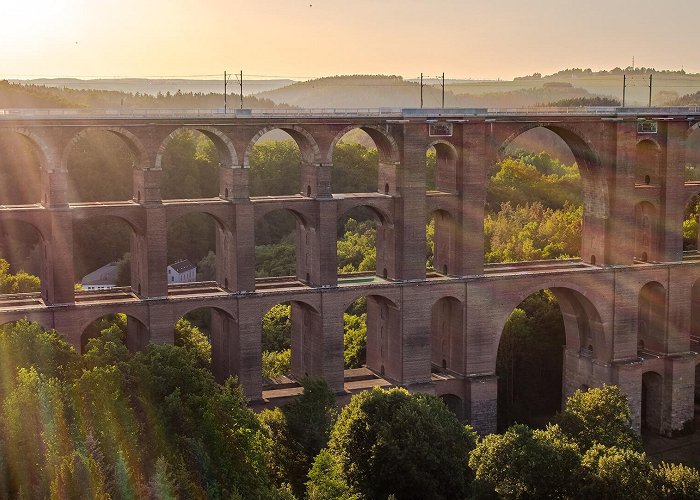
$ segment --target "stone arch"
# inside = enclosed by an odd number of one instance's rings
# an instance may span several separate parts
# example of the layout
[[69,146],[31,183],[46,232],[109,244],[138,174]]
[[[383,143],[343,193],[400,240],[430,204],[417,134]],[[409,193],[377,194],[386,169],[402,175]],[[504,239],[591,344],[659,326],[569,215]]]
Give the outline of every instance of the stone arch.
[[[0,257],[4,257],[11,260],[10,250],[4,246],[5,242],[10,243],[16,240],[16,236],[7,237],[6,235],[12,235],[16,232],[21,233],[26,237],[26,232],[22,230],[22,225],[28,226],[38,238],[37,242],[39,255],[40,269],[38,276],[41,282],[41,296],[46,301],[53,300],[53,281],[54,249],[51,244],[51,228],[47,227],[47,220],[40,220],[35,221],[28,218],[15,216],[9,217],[0,217]],[[24,270],[33,273],[31,269]]]
[[649,370],[642,373],[641,378],[641,424],[643,429],[645,428],[660,434],[663,426],[663,393],[664,391],[663,376],[657,372]]
[[397,381],[402,379],[401,313],[397,298],[382,290],[372,290],[365,293],[359,292],[346,296],[345,301],[340,305],[339,309],[341,316],[357,300],[364,297],[366,301],[366,322],[367,332],[366,355],[366,366],[380,376]]
[[595,150],[592,141],[582,132],[568,125],[552,125],[545,123],[529,123],[519,128],[513,133],[499,146],[498,150],[499,156],[503,157],[509,144],[514,141],[517,137],[532,129],[539,128],[544,128],[553,132],[563,140],[567,144],[580,168],[594,168],[599,169],[602,165],[599,154]]
[[256,206],[254,215],[256,223],[257,222],[263,219],[268,215],[275,212],[289,212],[302,226],[307,227],[313,225],[313,221],[311,218],[310,214],[304,212],[304,211],[293,208],[282,206],[275,204],[265,205],[267,204],[261,204]]
[[454,296],[448,295],[435,300],[431,308],[431,361],[433,365],[443,370],[448,370],[459,373],[465,373],[465,330],[464,326],[465,304]]
[[662,148],[656,140],[650,137],[646,137],[636,141],[635,152],[635,184],[640,185],[660,185],[663,175],[661,162]]
[[666,328],[667,300],[667,296],[665,287],[657,281],[652,281],[645,284],[641,288],[638,297],[638,314],[637,318],[638,344],[638,349],[658,353],[662,353],[666,351],[667,327]]
[[634,249],[635,249],[634,257],[638,260],[645,262],[650,261],[652,262],[660,260],[660,232],[661,226],[658,215],[658,211],[655,205],[648,201],[642,201],[635,205]]
[[170,142],[176,137],[182,133],[189,130],[193,130],[201,133],[213,142],[216,148],[220,164],[225,167],[230,167],[239,165],[238,158],[234,144],[228,136],[220,130],[214,127],[206,126],[186,126],[178,128],[169,134],[161,143],[156,154],[154,168],[158,170],[162,169],[162,158]]
[[0,321],[0,331],[4,327],[18,323],[20,321],[27,321],[38,324],[43,331],[53,331],[53,325],[49,318],[42,314],[34,315],[23,313],[20,315],[16,315],[16,317],[9,317],[12,316],[3,314],[3,318]]
[[498,153],[501,158],[505,156],[508,145],[525,132],[539,127],[549,130],[558,136],[568,147],[576,161],[581,176],[583,207],[583,224],[580,254],[583,262],[590,262],[591,258],[596,255],[600,257],[606,255],[605,235],[610,211],[610,197],[606,172],[601,161],[600,154],[595,150],[593,141],[580,131],[568,125],[552,125],[545,123],[529,123],[520,127],[505,140],[498,148]]
[[456,219],[450,210],[441,208],[432,211],[430,214],[434,224],[433,243],[433,267],[435,271],[444,275],[455,275],[459,274],[459,270],[457,242],[457,233],[458,229]]
[[93,131],[106,131],[118,137],[127,146],[134,156],[134,168],[139,169],[148,169],[148,153],[140,139],[128,130],[120,127],[111,127],[91,126],[84,128],[75,134],[68,142],[64,148],[61,156],[60,169],[64,171],[68,171],[68,159],[72,150],[79,141]]
[[383,225],[393,226],[393,216],[383,207],[374,205],[365,201],[356,201],[351,199],[342,205],[342,211],[339,211],[338,215],[338,219],[342,219],[351,211],[358,208],[365,208],[369,210],[377,222]]
[[33,131],[29,129],[21,127],[17,128],[10,128],[9,131],[23,136],[32,146],[36,152],[37,152],[41,170],[45,172],[50,172],[54,170],[53,164],[49,160],[57,156],[45,141],[37,134]]
[[[376,275],[385,278],[392,278],[396,275],[395,234],[396,229],[393,223],[393,219],[389,213],[382,208],[361,202],[348,207],[344,206],[342,211],[337,218],[338,227],[340,227],[340,223],[347,217],[351,210],[360,208],[364,208],[368,210],[374,220],[377,222],[375,243],[376,255]],[[337,262],[339,268],[341,263]]]
[[380,158],[380,162],[394,164],[401,162],[398,144],[392,135],[385,129],[384,131],[380,126],[374,125],[349,125],[338,132],[331,141],[325,156],[325,163],[332,164],[333,160],[333,153],[337,144],[345,134],[353,130],[358,129],[368,134],[377,147]]
[[249,163],[253,148],[257,141],[264,135],[273,130],[281,130],[290,135],[297,144],[301,152],[302,162],[309,165],[322,163],[321,151],[314,137],[305,129],[297,125],[271,125],[263,128],[256,133],[249,142],[244,154],[244,167],[250,167]]
[[98,328],[97,322],[102,319],[119,314],[124,314],[127,318],[127,329],[125,341],[126,345],[130,351],[134,352],[143,350],[150,341],[150,333],[147,326],[149,324],[147,316],[139,314],[138,311],[131,311],[127,313],[118,311],[112,313],[106,312],[102,309],[91,311],[87,309],[80,324],[80,350],[83,354],[86,349],[88,340],[97,336],[100,332]]
[[238,321],[233,307],[226,307],[213,305],[189,304],[183,304],[173,311],[173,320],[177,322],[189,314],[205,311],[209,313],[209,317],[205,321],[205,325],[201,327],[209,342],[211,349],[211,369],[215,379],[221,384],[231,375],[235,376],[240,374],[239,358],[240,344],[240,334]]
[[445,405],[455,416],[460,421],[464,420],[464,403],[461,397],[454,394],[447,393],[445,394],[441,394],[439,397]]
[[435,186],[434,190],[443,192],[454,193],[458,192],[457,183],[459,154],[456,147],[449,141],[439,139],[429,143],[427,149],[434,148],[436,153],[435,181]]
[[590,291],[572,283],[561,283],[554,286],[548,286],[536,285],[525,287],[502,305],[497,323],[494,325],[497,332],[493,359],[495,370],[495,361],[498,348],[505,325],[511,313],[519,304],[532,295],[543,290],[549,290],[556,296],[564,321],[567,351],[591,353],[594,358],[605,361],[609,360],[612,354],[606,340],[606,328],[600,313],[600,303],[605,303],[605,301],[591,295]]

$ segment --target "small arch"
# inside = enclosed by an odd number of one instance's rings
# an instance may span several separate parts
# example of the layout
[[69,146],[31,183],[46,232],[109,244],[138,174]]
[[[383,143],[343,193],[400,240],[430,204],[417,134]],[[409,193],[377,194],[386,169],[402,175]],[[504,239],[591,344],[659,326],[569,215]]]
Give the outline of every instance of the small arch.
[[317,164],[321,163],[321,154],[317,142],[311,134],[303,128],[297,125],[290,126],[281,125],[277,126],[268,126],[261,129],[253,136],[249,142],[244,155],[244,167],[250,167],[250,159],[255,143],[264,135],[274,130],[281,130],[289,135],[297,144],[301,152],[303,162],[307,164]]
[[646,429],[656,433],[661,433],[663,414],[663,376],[654,371],[647,371],[642,374],[641,409],[641,423],[642,429]]
[[464,346],[465,342],[464,319],[464,303],[451,295],[438,299],[431,307],[431,347],[432,353],[431,360],[433,365],[459,373],[464,373],[465,361],[465,355]]
[[384,188],[384,194],[389,195],[390,191],[390,187],[388,183],[385,183]]
[[390,163],[394,164],[400,162],[400,156],[398,144],[388,130],[378,126],[372,125],[350,125],[340,130],[332,140],[326,153],[325,162],[329,164],[333,162],[333,153],[338,142],[349,132],[353,130],[358,129],[366,133],[372,140],[375,144],[378,150],[380,158],[380,162]]
[[83,324],[81,331],[80,344],[81,353],[85,353],[88,347],[88,343],[90,339],[99,337],[102,332],[109,328],[118,328],[119,336],[131,352],[141,351],[146,347],[150,340],[150,334],[145,322],[141,319],[131,314],[120,312],[109,314],[105,314],[102,312],[93,317]]
[[445,275],[448,275],[448,270],[455,272],[458,267],[458,263],[459,255],[457,245],[457,239],[458,229],[453,215],[448,210],[438,209],[429,214],[429,219],[426,228],[426,266],[427,270],[433,269]]
[[452,394],[443,394],[439,396],[442,401],[451,413],[453,413],[457,419],[461,421],[464,420],[464,405],[462,400],[459,396]]
[[458,172],[457,165],[459,155],[457,150],[453,144],[444,140],[436,140],[429,144],[426,154],[426,190],[453,193],[457,192],[457,176]]
[[635,152],[635,182],[639,185],[657,185],[663,174],[661,166],[662,158],[662,149],[658,143],[652,139],[648,138],[637,141]]
[[590,264],[592,265],[596,265],[596,257],[594,254],[590,256]]
[[663,285],[655,280],[644,285],[639,292],[638,301],[638,338],[643,348],[660,353],[666,351],[666,315],[667,303],[666,291]]
[[651,179],[649,175],[647,173],[644,178],[644,183],[645,185],[649,185],[651,181]]
[[386,279],[388,278],[388,275],[387,268],[384,268],[382,274],[383,278]]
[[307,197],[311,197],[311,186],[309,185],[307,185],[306,190],[306,195]]
[[226,134],[220,130],[214,127],[202,126],[188,127],[186,126],[177,128],[173,131],[162,141],[156,154],[154,168],[157,169],[162,169],[162,160],[166,150],[170,142],[184,132],[191,131],[198,131],[212,141],[216,148],[220,165],[226,167],[230,167],[239,165],[238,158],[234,144]]

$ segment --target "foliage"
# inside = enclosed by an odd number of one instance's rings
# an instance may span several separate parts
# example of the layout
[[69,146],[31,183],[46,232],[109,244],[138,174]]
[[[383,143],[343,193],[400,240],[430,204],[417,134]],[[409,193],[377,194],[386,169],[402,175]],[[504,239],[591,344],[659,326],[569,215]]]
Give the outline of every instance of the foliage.
[[328,443],[331,427],[335,420],[337,412],[335,397],[325,381],[321,379],[303,379],[304,392],[287,405],[280,409],[267,410],[258,415],[261,425],[262,432],[268,440],[269,445],[265,447],[266,461],[272,476],[279,486],[289,484],[296,495],[303,496],[304,488],[308,472],[314,459]]
[[364,365],[366,360],[367,326],[366,322],[367,316],[365,312],[359,316],[344,313],[344,367],[347,369],[358,368]]
[[700,472],[696,469],[687,466],[662,462],[655,469],[654,479],[657,498],[665,500],[695,500],[700,499]]
[[563,210],[554,210],[537,203],[514,207],[509,203],[501,204],[501,210],[495,215],[488,214],[484,224],[486,247],[486,262],[507,262],[576,257],[580,252],[580,237],[582,226],[582,207],[575,208],[565,203]]
[[360,222],[354,219],[350,218],[345,225],[345,232],[342,237],[337,243],[338,265],[338,271],[341,273],[372,271],[376,270],[376,239],[377,223],[371,219]]
[[377,190],[378,166],[379,155],[376,148],[369,148],[359,143],[341,142],[336,145],[333,154],[333,189],[334,193],[355,192],[372,192]]
[[411,395],[403,389],[386,390],[375,388],[354,396],[341,413],[331,433],[328,449],[340,462],[340,467],[328,462],[326,453],[315,465],[309,477],[321,479],[321,470],[339,472],[342,476],[322,479],[320,483],[310,482],[309,489],[316,491],[326,491],[330,485],[348,484],[349,493],[372,498],[385,498],[393,493],[398,498],[461,498],[466,494],[469,480],[466,458],[475,443],[475,434],[462,426],[440,400],[435,397],[421,394]]
[[279,304],[274,306],[263,316],[262,325],[262,351],[282,351],[291,347],[291,306],[287,304]]
[[579,445],[584,452],[597,444],[609,447],[616,447],[624,449],[641,450],[641,441],[639,435],[631,429],[631,413],[626,399],[622,394],[617,386],[605,385],[599,388],[592,388],[586,391],[577,390],[566,402],[565,410],[559,415],[558,422],[564,433],[572,437]]
[[653,465],[647,459],[645,454],[634,450],[607,446],[600,444],[595,444],[585,452],[581,462],[586,478],[584,484],[585,496],[604,500],[623,499],[646,499],[652,497],[653,485]]
[[5,260],[0,257],[0,293],[5,294],[24,293],[40,291],[40,279],[36,276],[31,275],[21,270],[15,274],[10,274],[10,264]]
[[533,430],[523,425],[514,425],[503,434],[492,434],[485,437],[476,447],[469,457],[469,465],[475,471],[476,490],[493,491],[497,492],[500,498],[524,499],[549,498],[565,498],[574,496],[581,481],[579,467],[581,456],[577,445],[571,440],[556,426],[549,426],[544,430]]
[[262,376],[267,379],[273,379],[278,378],[289,373],[291,365],[291,349],[287,349],[280,351],[263,351],[262,356]]
[[266,196],[295,194],[301,192],[301,152],[297,144],[292,140],[259,142],[255,144],[249,157],[250,167],[250,196]]
[[199,365],[206,368],[211,366],[212,352],[211,344],[208,338],[200,329],[185,318],[181,318],[175,325],[175,345],[184,347],[191,351],[195,354]]

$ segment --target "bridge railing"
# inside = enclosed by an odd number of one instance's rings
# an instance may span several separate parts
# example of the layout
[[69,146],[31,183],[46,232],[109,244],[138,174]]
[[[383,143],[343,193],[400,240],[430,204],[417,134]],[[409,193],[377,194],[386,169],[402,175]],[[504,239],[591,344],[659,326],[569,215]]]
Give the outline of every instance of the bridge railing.
[[392,117],[401,118],[453,116],[548,115],[640,115],[644,116],[671,115],[684,115],[700,113],[700,106],[682,107],[539,107],[515,108],[356,108],[256,109],[207,109],[203,108],[185,109],[107,108],[103,109],[89,108],[30,108],[0,109],[0,119],[22,119],[94,117],[116,118],[120,117],[137,118],[150,118],[154,117],[171,118],[204,117],[222,118],[271,117],[312,117],[321,116],[344,117]]

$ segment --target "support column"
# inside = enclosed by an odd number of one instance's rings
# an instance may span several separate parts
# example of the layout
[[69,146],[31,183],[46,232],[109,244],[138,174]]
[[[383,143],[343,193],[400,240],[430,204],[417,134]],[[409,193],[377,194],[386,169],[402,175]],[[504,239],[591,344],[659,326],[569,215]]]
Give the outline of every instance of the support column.
[[144,219],[143,234],[138,235],[132,247],[132,277],[132,283],[136,288],[135,292],[140,296],[146,298],[167,297],[167,224],[164,205],[162,205],[160,185],[162,171],[158,169],[137,169],[133,171],[134,194],[134,200],[141,205],[144,211]]
[[682,227],[685,208],[684,204],[685,194],[685,160],[687,123],[666,122],[667,129],[664,182],[661,187],[661,216],[659,222],[661,234],[661,260],[667,262],[682,261],[683,244]]
[[332,198],[331,183],[331,175],[332,165],[319,163],[315,164],[303,162],[301,169],[301,179],[302,183],[301,190],[301,194],[308,197],[317,198]]
[[299,279],[313,286],[335,286],[337,282],[337,204],[331,199],[318,199],[316,203],[315,221],[309,221],[304,225],[298,222],[297,231],[298,238],[297,273]]
[[404,136],[403,147],[403,161],[397,172],[397,189],[399,196],[395,198],[394,213],[396,261],[395,276],[388,276],[399,280],[425,280],[426,223],[425,178],[426,124],[408,124],[403,127]]
[[662,434],[670,437],[692,431],[694,414],[695,354],[688,353],[684,355],[670,356],[665,359],[663,379],[663,403],[661,419],[662,424],[660,430]]
[[239,382],[243,388],[244,396],[253,401],[260,400],[262,396],[262,315],[259,310],[259,305],[251,298],[247,297],[238,300],[238,342],[229,342],[229,366],[230,373],[237,374]]
[[462,248],[459,257],[457,273],[462,276],[484,274],[484,223],[486,196],[486,187],[489,165],[496,161],[495,147],[491,145],[488,139],[491,123],[463,126],[463,163],[460,167],[461,174],[458,178],[460,197],[460,208],[461,230],[456,231],[456,248]]
[[47,261],[45,276],[49,283],[42,284],[42,294],[47,304],[69,304],[75,302],[74,289],[75,281],[73,255],[73,231],[72,216],[68,205],[67,192],[67,172],[62,170],[53,170],[44,175],[47,184],[45,192],[45,206],[48,210],[48,215],[50,222],[50,232],[49,241],[44,242],[47,246],[45,257]]
[[610,199],[609,217],[606,232],[605,241],[606,251],[604,264],[611,265],[632,265],[634,256],[635,234],[635,190],[634,167],[636,160],[636,154],[637,124],[635,120],[625,122],[618,122],[615,133],[616,141],[615,166],[610,169],[608,182]]
[[426,384],[431,382],[431,300],[426,300],[425,288],[419,287],[404,287],[401,301],[402,315],[401,350],[401,371],[402,375],[400,380],[401,384]]
[[472,376],[465,379],[465,397],[464,405],[466,418],[472,427],[482,436],[496,432],[497,428],[497,407],[498,377],[494,375],[484,375],[482,376]]

